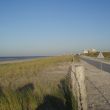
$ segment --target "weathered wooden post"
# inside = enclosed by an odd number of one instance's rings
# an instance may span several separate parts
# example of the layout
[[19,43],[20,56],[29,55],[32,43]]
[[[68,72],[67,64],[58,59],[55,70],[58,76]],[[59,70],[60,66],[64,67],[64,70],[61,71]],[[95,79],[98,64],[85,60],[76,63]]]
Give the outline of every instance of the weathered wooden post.
[[78,110],[87,110],[87,96],[85,82],[85,78],[84,67],[81,65],[75,65],[75,75],[77,83],[77,96],[78,106]]
[[72,64],[72,66],[70,74],[71,78],[70,77],[72,89],[72,93],[74,97],[77,102],[78,110],[87,110],[87,96],[86,89],[85,80],[85,76],[84,67],[82,65],[76,64]]

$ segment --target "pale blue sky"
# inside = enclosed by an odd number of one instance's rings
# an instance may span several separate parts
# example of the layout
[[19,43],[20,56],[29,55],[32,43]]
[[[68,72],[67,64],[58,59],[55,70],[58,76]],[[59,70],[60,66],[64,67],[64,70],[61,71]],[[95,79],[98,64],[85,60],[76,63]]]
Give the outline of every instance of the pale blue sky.
[[101,50],[110,50],[110,1],[108,0],[0,0],[0,56],[17,56],[26,55],[24,56],[31,55],[48,55],[59,54],[67,52],[78,52],[86,48],[95,48]]

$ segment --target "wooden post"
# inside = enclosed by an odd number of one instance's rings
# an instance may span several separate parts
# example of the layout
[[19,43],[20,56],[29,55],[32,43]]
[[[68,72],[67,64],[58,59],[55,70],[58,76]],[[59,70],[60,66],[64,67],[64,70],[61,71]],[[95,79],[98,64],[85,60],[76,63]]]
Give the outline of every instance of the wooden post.
[[75,65],[75,75],[77,83],[77,87],[78,85],[77,90],[78,88],[77,93],[78,106],[78,110],[87,110],[87,96],[85,84],[85,80],[84,67],[80,65]]
[[86,91],[85,80],[84,67],[81,65],[74,65],[73,63],[71,70],[72,68],[71,73],[71,80],[72,92],[74,96],[77,101],[78,105],[78,110],[87,110],[87,95]]

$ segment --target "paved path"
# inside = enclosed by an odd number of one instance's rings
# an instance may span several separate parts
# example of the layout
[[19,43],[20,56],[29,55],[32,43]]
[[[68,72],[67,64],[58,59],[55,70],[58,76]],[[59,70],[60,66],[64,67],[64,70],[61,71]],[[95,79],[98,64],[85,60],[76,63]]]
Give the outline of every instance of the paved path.
[[94,66],[84,61],[81,61],[82,65],[84,65],[85,68],[86,78],[87,94],[88,98],[88,110],[110,110],[110,73],[102,71]]
[[110,73],[110,64],[106,63],[102,61],[97,60],[90,58],[92,59],[85,58],[81,58],[90,64],[95,66],[100,69],[102,69],[102,70]]

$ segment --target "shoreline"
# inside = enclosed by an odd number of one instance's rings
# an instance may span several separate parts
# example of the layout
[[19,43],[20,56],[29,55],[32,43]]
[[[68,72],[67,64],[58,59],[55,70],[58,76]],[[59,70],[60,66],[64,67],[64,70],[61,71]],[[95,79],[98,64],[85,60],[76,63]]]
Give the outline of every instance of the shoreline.
[[16,63],[18,63],[27,61],[31,61],[41,58],[45,58],[50,56],[40,56],[36,57],[38,56],[31,58],[18,59],[6,60],[0,60],[0,65],[3,64]]
[[16,63],[24,62],[27,61],[31,61],[35,59],[23,59],[25,60],[21,59],[23,60],[16,60],[4,61],[0,61],[0,65],[3,64]]
[[37,57],[39,58],[26,59],[14,60],[4,61],[0,61],[0,65],[4,64],[17,63],[26,62],[35,60],[43,58],[47,58],[45,57]]

